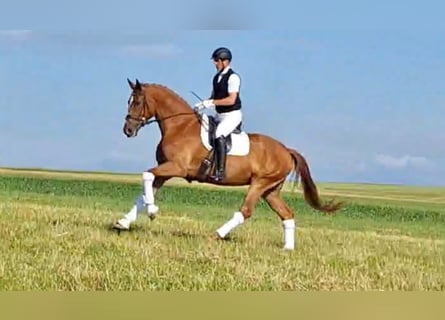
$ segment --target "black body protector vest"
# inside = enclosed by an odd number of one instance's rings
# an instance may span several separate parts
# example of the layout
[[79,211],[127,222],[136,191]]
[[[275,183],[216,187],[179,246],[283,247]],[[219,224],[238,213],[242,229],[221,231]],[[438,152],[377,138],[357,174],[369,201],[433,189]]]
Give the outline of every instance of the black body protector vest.
[[[219,73],[216,74],[213,79],[213,94],[212,99],[223,99],[229,95],[228,90],[228,80],[231,74],[235,72],[230,68],[227,73],[222,75],[220,82],[218,82]],[[238,92],[236,100],[234,104],[229,106],[216,106],[216,111],[219,113],[223,113],[241,109],[241,100]]]

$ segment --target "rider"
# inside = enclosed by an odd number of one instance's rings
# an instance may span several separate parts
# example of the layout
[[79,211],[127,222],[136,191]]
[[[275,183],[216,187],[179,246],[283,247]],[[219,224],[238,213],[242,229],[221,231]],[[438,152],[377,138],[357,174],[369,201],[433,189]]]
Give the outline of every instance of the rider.
[[212,178],[219,182],[224,179],[225,163],[226,154],[225,149],[225,138],[231,134],[242,122],[242,118],[240,92],[240,78],[238,74],[234,72],[231,67],[232,53],[228,48],[220,47],[213,51],[211,58],[215,65],[217,72],[213,78],[213,89],[210,98],[203,101],[195,105],[198,109],[205,108],[216,108],[218,125],[215,134],[216,168],[216,176]]

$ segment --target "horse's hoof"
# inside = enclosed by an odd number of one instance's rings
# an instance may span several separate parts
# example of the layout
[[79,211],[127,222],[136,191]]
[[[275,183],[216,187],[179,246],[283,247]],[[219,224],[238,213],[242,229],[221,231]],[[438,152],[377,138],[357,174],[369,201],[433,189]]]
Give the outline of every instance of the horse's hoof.
[[147,213],[150,215],[154,215],[158,213],[159,211],[159,207],[157,205],[153,204],[149,204],[147,207]]
[[210,236],[209,237],[209,241],[213,242],[218,241],[220,241],[224,239],[217,233],[215,233]]
[[122,231],[128,231],[129,229],[130,228],[123,225],[118,221],[117,221],[112,225],[112,229],[113,229],[119,232],[120,233]]

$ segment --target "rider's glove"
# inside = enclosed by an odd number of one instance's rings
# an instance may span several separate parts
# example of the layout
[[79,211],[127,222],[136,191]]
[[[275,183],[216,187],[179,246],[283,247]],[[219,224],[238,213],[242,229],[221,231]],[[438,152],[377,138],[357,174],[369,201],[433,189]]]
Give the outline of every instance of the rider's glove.
[[204,100],[196,104],[195,103],[195,107],[199,110],[205,108],[210,108],[215,107],[214,100],[212,99],[206,99],[208,100]]

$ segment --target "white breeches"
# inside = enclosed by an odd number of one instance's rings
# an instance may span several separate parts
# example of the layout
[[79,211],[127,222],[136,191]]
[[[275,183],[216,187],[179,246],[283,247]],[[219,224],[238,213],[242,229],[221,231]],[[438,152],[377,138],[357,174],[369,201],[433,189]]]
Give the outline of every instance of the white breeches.
[[217,113],[217,119],[219,123],[216,130],[215,135],[216,139],[217,138],[221,136],[227,137],[241,122],[242,120],[242,114],[241,110],[230,111],[232,112],[222,113]]

